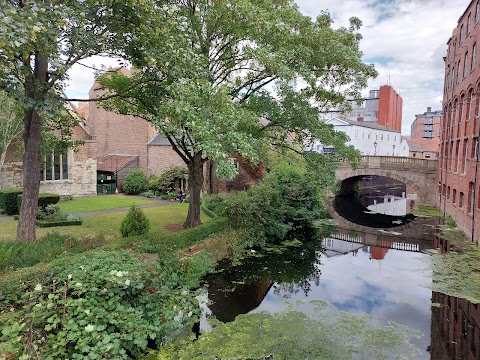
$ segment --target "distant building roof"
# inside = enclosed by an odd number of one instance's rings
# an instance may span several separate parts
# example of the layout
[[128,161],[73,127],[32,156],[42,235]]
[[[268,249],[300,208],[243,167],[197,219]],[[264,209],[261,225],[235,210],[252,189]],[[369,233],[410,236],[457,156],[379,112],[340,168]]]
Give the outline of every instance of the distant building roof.
[[406,139],[410,151],[419,152],[438,152],[439,150],[439,140],[437,139]]
[[151,140],[148,143],[149,146],[171,146],[170,142],[169,141],[166,136],[162,134],[158,134]]
[[120,170],[131,163],[139,158],[138,155],[118,154],[110,154],[98,160],[97,161],[97,171],[114,172]]
[[400,133],[401,132],[382,125],[378,125],[377,123],[371,122],[359,121],[351,120],[343,118],[335,117],[331,117],[333,118],[325,119],[324,122],[327,122],[334,119],[344,122],[349,125],[353,125],[368,128],[385,131]]

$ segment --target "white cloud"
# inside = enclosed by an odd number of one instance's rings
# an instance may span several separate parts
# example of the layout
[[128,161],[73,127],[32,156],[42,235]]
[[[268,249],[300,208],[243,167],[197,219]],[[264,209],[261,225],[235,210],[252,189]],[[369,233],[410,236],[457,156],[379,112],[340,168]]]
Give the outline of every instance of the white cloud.
[[[376,88],[389,82],[399,92],[403,99],[403,120],[402,133],[410,134],[410,126],[415,114],[423,113],[429,105],[434,109],[441,109],[441,100],[443,96],[443,83],[444,69],[442,57],[446,54],[446,44],[459,18],[471,0],[303,0],[295,0],[301,11],[315,18],[323,10],[329,10],[335,22],[333,26],[343,26],[348,24],[348,19],[353,16],[359,17],[363,23],[361,48],[364,53],[364,59],[372,61],[376,66],[379,76],[369,82],[369,88]],[[93,82],[93,71],[77,65],[70,72],[70,81],[66,93],[72,97],[86,97]],[[104,58],[101,63],[107,66],[115,66],[118,61]],[[99,58],[84,62],[91,65],[99,63]],[[369,92],[366,88],[365,95]]]
[[459,19],[469,4],[471,0],[348,0],[344,1],[324,0],[297,0],[300,10],[309,15],[314,17],[327,8],[335,21],[334,26],[345,26],[351,16],[357,16],[362,20],[363,26],[360,32],[363,36],[361,47],[366,60],[372,59],[380,76],[369,82],[369,88],[376,88],[389,82],[399,92],[403,99],[403,120],[402,133],[408,134],[415,114],[423,113],[429,105],[434,109],[441,109],[441,101],[443,97],[443,87],[444,67],[442,58],[446,53],[446,44]]

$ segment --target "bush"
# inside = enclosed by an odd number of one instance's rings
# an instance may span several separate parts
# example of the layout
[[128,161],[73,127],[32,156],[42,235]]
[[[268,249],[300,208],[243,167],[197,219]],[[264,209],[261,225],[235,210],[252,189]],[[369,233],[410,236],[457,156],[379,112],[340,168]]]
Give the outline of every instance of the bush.
[[211,194],[204,196],[202,199],[202,204],[207,210],[206,214],[211,217],[213,217],[208,214],[208,210],[216,214],[221,214],[224,212],[225,202],[225,197],[218,194]]
[[19,208],[17,200],[17,197],[22,194],[23,190],[21,189],[4,189],[0,191],[0,208],[4,210],[8,215],[15,215],[19,213]]
[[140,235],[148,233],[149,227],[150,229],[149,221],[142,210],[136,206],[132,206],[129,210],[125,218],[122,222],[120,232],[121,230],[122,237],[128,237],[134,235]]
[[[57,204],[60,200],[60,195],[56,194],[46,193],[40,193],[38,199],[37,206],[43,209],[50,205]],[[22,200],[22,196],[20,193],[17,197],[18,210],[19,209],[21,208]]]
[[127,175],[124,182],[123,187],[123,191],[130,194],[139,194],[148,190],[148,183],[147,178],[145,174],[142,170],[137,168],[130,171]]
[[188,291],[185,271],[181,269],[179,262],[171,256],[147,264],[129,251],[116,251],[110,252],[100,251],[84,255],[73,256],[66,261],[60,259],[52,264],[45,279],[41,283],[33,284],[27,288],[22,298],[22,314],[3,327],[0,349],[3,347],[11,350],[17,358],[21,355],[26,358],[33,354],[37,358],[67,359],[84,358],[98,359],[103,358],[118,359],[139,358],[146,350],[149,345],[159,347],[167,335],[192,322],[192,315],[199,312],[197,293]]
[[324,210],[320,191],[311,175],[299,165],[294,165],[282,163],[273,169],[256,188],[234,194],[224,200],[224,213],[228,218],[231,226],[245,229],[249,247],[256,244],[262,245],[266,241],[279,242],[293,232],[312,225],[314,221],[320,218]]
[[172,166],[161,172],[159,176],[152,178],[149,183],[149,189],[157,193],[164,193],[175,192],[175,183],[181,179],[185,179],[186,172],[185,168],[178,166]]
[[16,240],[0,242],[0,271],[13,270],[34,265],[41,262],[48,262],[61,255],[65,252],[73,254],[82,252],[92,248],[89,244],[83,242],[71,236],[63,235],[53,232],[40,239],[35,242],[23,242]]

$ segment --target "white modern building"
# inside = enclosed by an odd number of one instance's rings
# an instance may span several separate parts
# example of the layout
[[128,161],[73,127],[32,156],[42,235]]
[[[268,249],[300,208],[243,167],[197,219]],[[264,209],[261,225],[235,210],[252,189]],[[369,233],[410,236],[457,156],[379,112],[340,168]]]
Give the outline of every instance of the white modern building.
[[[327,124],[331,124],[336,131],[340,131],[346,133],[350,140],[346,143],[360,151],[362,155],[379,156],[409,156],[409,148],[406,140],[401,137],[401,133],[381,125],[369,122],[354,121],[337,117],[333,117],[323,121]],[[316,140],[310,150],[327,153],[333,153],[334,149],[323,145]]]

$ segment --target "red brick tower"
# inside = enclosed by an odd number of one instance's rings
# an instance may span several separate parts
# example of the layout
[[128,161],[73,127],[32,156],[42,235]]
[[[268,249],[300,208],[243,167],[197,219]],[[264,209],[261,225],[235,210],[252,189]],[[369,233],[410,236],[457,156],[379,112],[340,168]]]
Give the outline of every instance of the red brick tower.
[[382,85],[379,90],[378,120],[378,125],[383,125],[389,128],[397,131],[401,131],[402,125],[402,120],[403,100],[399,94],[389,85]]

